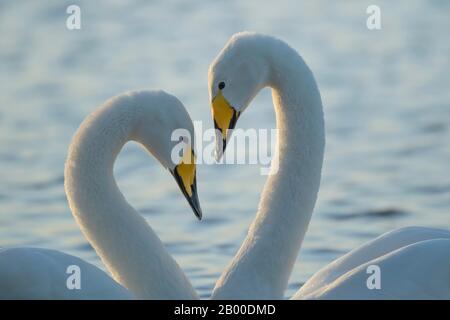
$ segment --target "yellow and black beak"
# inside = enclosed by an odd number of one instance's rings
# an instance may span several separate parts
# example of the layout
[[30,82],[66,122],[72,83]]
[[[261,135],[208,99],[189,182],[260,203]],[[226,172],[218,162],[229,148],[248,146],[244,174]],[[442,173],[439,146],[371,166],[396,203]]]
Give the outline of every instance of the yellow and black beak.
[[175,179],[197,218],[200,220],[202,219],[202,212],[199,201],[198,196],[196,182],[196,170],[195,157],[193,151],[191,153],[192,157],[188,162],[184,157],[179,164],[172,170],[170,170]]
[[235,110],[226,99],[223,95],[221,90],[212,101],[212,112],[216,133],[218,133],[218,137],[216,134],[216,156],[219,160],[225,151],[227,142],[230,136],[228,130],[230,129],[234,129],[237,121],[240,115],[240,112]]

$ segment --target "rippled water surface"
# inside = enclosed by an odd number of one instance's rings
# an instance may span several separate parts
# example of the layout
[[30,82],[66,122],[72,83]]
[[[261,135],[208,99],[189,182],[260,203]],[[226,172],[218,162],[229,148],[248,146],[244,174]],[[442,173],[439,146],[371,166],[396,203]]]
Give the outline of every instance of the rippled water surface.
[[[82,235],[70,213],[63,190],[63,169],[67,148],[73,134],[83,118],[109,97],[130,89],[161,88],[178,96],[185,104],[194,120],[202,120],[205,128],[211,127],[207,87],[207,69],[210,62],[234,31],[251,30],[279,36],[299,51],[315,73],[321,92],[326,115],[327,144],[322,183],[318,203],[287,292],[288,297],[319,268],[356,246],[391,229],[407,225],[421,225],[450,228],[450,44],[448,40],[450,1],[377,1],[382,11],[382,30],[370,32],[366,27],[366,8],[372,1],[346,1],[345,5],[332,1],[278,1],[270,5],[255,1],[202,1],[157,3],[144,1],[81,1],[82,28],[79,32],[65,29],[65,10],[70,1],[0,1],[0,246],[37,246],[58,249],[81,257],[102,267],[100,260]],[[146,218],[179,262],[203,297],[207,297],[220,273],[238,248],[254,215],[265,178],[255,165],[223,166],[199,165],[198,186],[204,214],[202,223],[196,220],[170,175],[136,145],[130,144],[125,147],[116,165],[116,177],[126,197]],[[275,124],[269,90],[264,90],[240,120],[240,127],[274,128]]]

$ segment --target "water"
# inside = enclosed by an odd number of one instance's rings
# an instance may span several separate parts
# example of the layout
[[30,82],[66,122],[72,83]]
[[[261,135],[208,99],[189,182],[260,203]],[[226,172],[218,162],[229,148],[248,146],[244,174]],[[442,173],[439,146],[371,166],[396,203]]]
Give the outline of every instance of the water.
[[[318,203],[287,293],[291,294],[319,268],[358,245],[396,227],[415,225],[450,228],[450,182],[449,178],[450,148],[450,80],[449,3],[445,1],[376,1],[382,10],[382,30],[370,32],[366,27],[366,8],[372,1],[347,1],[345,5],[330,1],[299,2],[278,0],[275,6],[254,1],[166,3],[107,1],[81,1],[82,31],[68,31],[65,27],[65,9],[71,2],[57,1],[1,1],[0,7],[0,246],[37,246],[58,249],[81,257],[102,267],[98,258],[80,232],[69,211],[63,189],[63,169],[66,151],[75,130],[84,117],[109,97],[130,89],[161,88],[178,96],[185,104],[194,120],[202,120],[205,128],[211,127],[206,77],[209,64],[232,33],[243,30],[253,30],[282,37],[301,53],[314,72],[321,91],[325,109],[327,132],[327,144],[322,183]],[[203,298],[207,297],[220,273],[241,244],[255,211],[265,178],[255,165],[225,166],[199,166],[198,186],[204,214],[202,223],[197,221],[168,173],[136,145],[127,145],[116,165],[116,177],[126,197],[145,217],[186,272]],[[275,128],[270,92],[265,90],[240,119],[240,127]]]

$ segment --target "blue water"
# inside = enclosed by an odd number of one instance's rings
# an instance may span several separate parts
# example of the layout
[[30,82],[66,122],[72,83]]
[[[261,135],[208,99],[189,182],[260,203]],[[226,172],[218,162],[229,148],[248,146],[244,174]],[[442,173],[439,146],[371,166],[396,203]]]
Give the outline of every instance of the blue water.
[[[77,1],[82,11],[82,30],[68,31],[65,26],[66,8],[72,1],[0,1],[0,246],[37,246],[58,249],[81,257],[102,267],[101,262],[82,235],[70,213],[63,190],[63,169],[67,148],[73,134],[83,118],[109,97],[130,89],[161,88],[178,96],[187,107],[194,120],[202,120],[205,128],[212,127],[207,89],[207,67],[234,31],[251,30],[280,36],[301,53],[314,72],[322,94],[326,117],[327,145],[321,190],[315,212],[287,292],[288,297],[319,268],[358,245],[396,227],[415,225],[450,228],[450,44],[448,40],[450,1],[376,1],[381,8],[382,30],[370,31],[366,28],[366,7],[374,1],[312,1],[304,2],[279,0],[273,3],[230,1],[153,2],[143,1]],[[241,244],[256,208],[265,177],[260,175],[257,165],[221,166],[199,165],[198,187],[204,214],[203,222],[197,221],[168,173],[138,147],[132,144],[126,146],[116,165],[116,177],[126,197],[145,217],[186,272],[203,298],[207,297],[220,273]],[[269,90],[264,90],[241,118],[239,127],[275,128]]]

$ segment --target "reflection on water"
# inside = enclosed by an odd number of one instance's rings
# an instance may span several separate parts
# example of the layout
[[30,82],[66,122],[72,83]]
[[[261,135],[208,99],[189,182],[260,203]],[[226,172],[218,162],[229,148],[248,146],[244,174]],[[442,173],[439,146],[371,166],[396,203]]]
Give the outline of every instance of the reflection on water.
[[[365,1],[338,3],[319,1],[300,4],[292,0],[269,5],[257,1],[208,3],[201,1],[160,5],[143,2],[81,2],[83,28],[78,32],[65,30],[65,2],[0,2],[0,100],[0,246],[38,246],[59,249],[79,256],[101,266],[99,259],[82,236],[69,211],[63,189],[63,168],[66,151],[72,135],[83,118],[109,97],[129,89],[160,88],[177,95],[185,104],[194,120],[202,120],[205,129],[211,126],[206,80],[208,65],[232,33],[242,30],[253,30],[279,36],[299,50],[314,71],[321,91],[325,108],[327,131],[327,149],[319,201],[287,294],[291,294],[317,269],[363,242],[393,228],[408,225],[422,225],[449,228],[450,184],[448,177],[450,158],[449,102],[450,44],[444,31],[450,29],[449,4],[443,1],[378,2],[382,10],[382,31],[368,31],[365,25]],[[205,221],[197,222],[170,176],[138,147],[132,144],[126,146],[116,165],[116,177],[127,198],[147,219],[188,274],[203,297],[208,295],[221,271],[237,250],[253,217],[265,177],[259,175],[258,166],[200,166],[198,181]],[[270,91],[265,90],[242,117],[240,127],[274,128]]]

